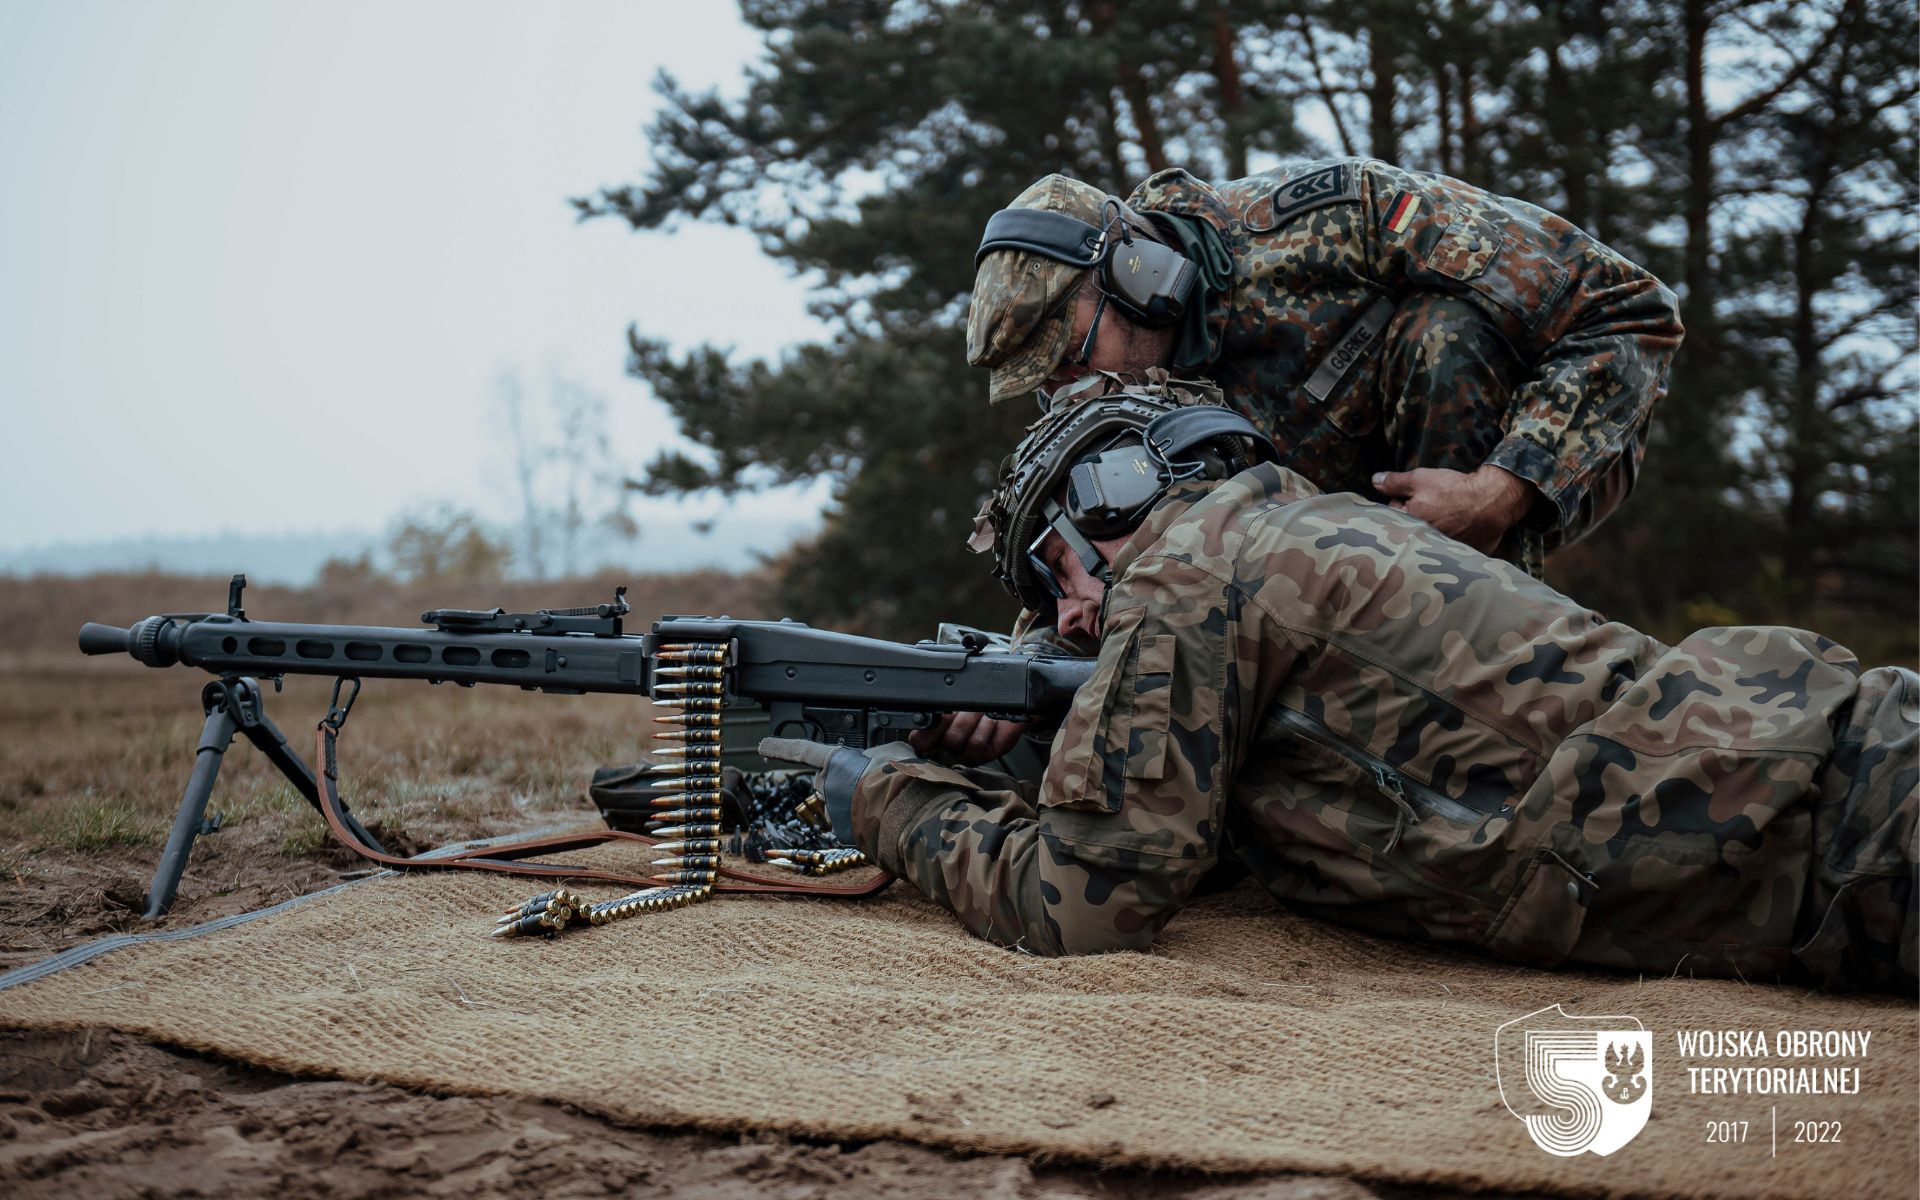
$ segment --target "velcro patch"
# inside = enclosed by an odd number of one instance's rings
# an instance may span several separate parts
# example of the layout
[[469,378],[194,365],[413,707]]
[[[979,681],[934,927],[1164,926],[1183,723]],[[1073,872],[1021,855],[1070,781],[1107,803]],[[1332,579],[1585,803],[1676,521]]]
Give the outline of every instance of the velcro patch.
[[1360,179],[1352,164],[1343,162],[1322,167],[1300,176],[1283,181],[1275,190],[1272,197],[1272,215],[1266,227],[1252,232],[1267,232],[1303,213],[1335,203],[1359,201],[1360,197]]

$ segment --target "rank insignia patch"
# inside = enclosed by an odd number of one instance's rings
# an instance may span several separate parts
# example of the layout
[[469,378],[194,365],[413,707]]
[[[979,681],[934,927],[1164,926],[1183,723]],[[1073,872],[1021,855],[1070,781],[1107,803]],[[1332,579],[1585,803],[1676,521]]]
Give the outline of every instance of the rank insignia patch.
[[1403,233],[1411,222],[1419,205],[1419,199],[1411,192],[1403,191],[1395,199],[1389,207],[1385,223],[1388,229],[1395,234]]
[[1272,195],[1272,215],[1265,227],[1248,226],[1251,232],[1268,232],[1301,214],[1330,204],[1360,200],[1360,180],[1353,164],[1343,162],[1329,165],[1281,183]]

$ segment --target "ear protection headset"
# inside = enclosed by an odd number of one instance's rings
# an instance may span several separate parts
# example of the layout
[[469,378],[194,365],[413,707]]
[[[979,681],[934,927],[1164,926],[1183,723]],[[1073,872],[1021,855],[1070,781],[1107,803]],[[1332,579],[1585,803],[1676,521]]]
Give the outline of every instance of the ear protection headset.
[[[1278,459],[1272,442],[1237,411],[1213,406],[1195,406],[1165,412],[1148,423],[1137,441],[1130,440],[1078,462],[1069,472],[1064,516],[1085,538],[1105,540],[1129,534],[1175,483],[1193,477],[1224,478],[1262,459]],[[1251,452],[1236,442],[1216,441],[1227,438],[1247,438]]]
[[1137,220],[1118,199],[1109,198],[1102,207],[1103,226],[1096,226],[1060,212],[1025,208],[1000,210],[989,219],[975,260],[976,268],[987,254],[1002,250],[1026,251],[1074,266],[1097,268],[1101,289],[1132,321],[1155,329],[1172,324],[1182,317],[1199,276],[1195,265],[1178,251],[1142,236],[1137,239],[1131,222]]
[[1084,454],[1068,471],[1064,506],[1049,497],[1042,504],[1026,550],[1026,566],[1043,593],[1057,599],[1066,593],[1038,550],[1049,532],[1059,534],[1090,576],[1110,586],[1111,569],[1092,541],[1119,538],[1133,531],[1176,482],[1195,477],[1224,478],[1260,461],[1278,461],[1278,453],[1272,442],[1237,411],[1209,405],[1177,408],[1159,413],[1135,434],[1121,434],[1096,453]]

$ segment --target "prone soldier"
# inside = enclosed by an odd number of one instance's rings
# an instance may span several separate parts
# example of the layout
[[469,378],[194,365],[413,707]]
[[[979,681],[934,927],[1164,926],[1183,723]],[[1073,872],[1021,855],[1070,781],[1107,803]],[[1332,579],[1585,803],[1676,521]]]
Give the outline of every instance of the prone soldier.
[[1100,643],[1097,672],[1079,692],[1038,785],[918,759],[770,738],[762,753],[812,765],[837,833],[992,941],[1046,955],[1146,948],[1215,872],[1249,873],[1283,904],[1380,935],[1462,943],[1511,961],[1764,978],[1810,977],[1830,987],[1911,987],[1916,979],[1916,822],[1920,815],[1920,678],[1904,668],[1863,670],[1848,650],[1809,631],[1774,627],[1707,628],[1671,646],[1586,610],[1509,563],[1480,553],[1399,510],[1349,494],[1325,493],[1289,467],[1249,422],[1170,386],[1057,404],[1009,459],[988,511],[999,576],[1023,604]]

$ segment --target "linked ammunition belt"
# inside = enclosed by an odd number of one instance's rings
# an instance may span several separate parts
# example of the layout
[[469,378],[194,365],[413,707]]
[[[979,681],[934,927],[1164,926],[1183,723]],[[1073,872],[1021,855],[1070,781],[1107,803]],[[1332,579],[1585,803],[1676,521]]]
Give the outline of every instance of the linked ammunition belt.
[[[775,829],[785,841],[806,841],[807,845],[755,845],[751,857],[797,876],[781,881],[723,865],[722,753],[725,643],[688,642],[660,649],[651,699],[661,709],[659,740],[678,744],[657,754],[651,772],[671,789],[648,802],[656,811],[645,835],[612,830],[497,844],[433,859],[404,858],[375,849],[359,837],[338,792],[337,743],[353,701],[336,701],[315,732],[323,815],[335,837],[363,858],[397,870],[476,870],[533,877],[610,883],[638,889],[596,904],[562,888],[540,894],[498,918],[492,936],[552,934],[571,927],[592,927],[641,913],[683,907],[725,892],[851,896],[872,895],[892,881],[886,874],[860,883],[833,883],[816,878],[866,864],[863,853],[834,844],[817,794],[794,806],[783,822],[755,827]],[[574,851],[612,843],[627,843],[654,856],[645,875],[536,859],[536,855]]]

